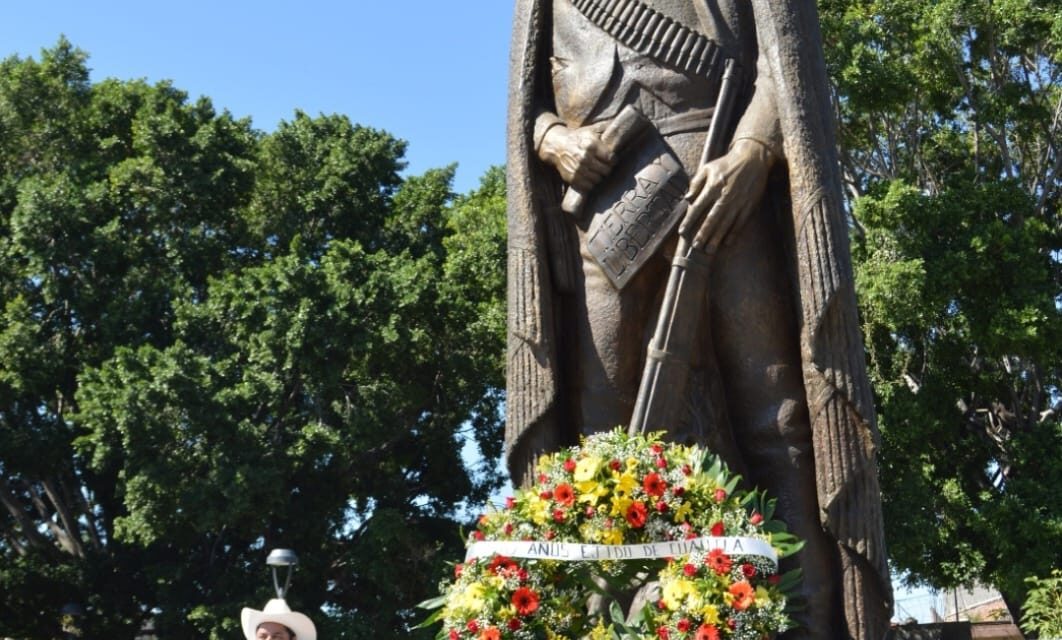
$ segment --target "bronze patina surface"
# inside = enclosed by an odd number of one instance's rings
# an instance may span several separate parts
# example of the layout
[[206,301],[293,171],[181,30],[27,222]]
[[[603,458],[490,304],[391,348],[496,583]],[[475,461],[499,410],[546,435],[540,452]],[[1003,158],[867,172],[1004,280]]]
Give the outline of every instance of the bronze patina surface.
[[[796,560],[805,571],[803,626],[786,637],[877,639],[887,631],[891,606],[875,459],[878,437],[859,330],[829,102],[814,2],[788,0],[516,0],[509,125],[509,302],[507,456],[514,482],[520,483],[538,454],[576,441],[579,435],[631,424],[640,389],[668,395],[662,407],[641,413],[640,428],[666,431],[673,440],[705,443],[754,484],[778,498],[780,516],[807,544]],[[682,370],[675,384],[642,385],[647,353]],[[723,78],[732,68],[736,84],[729,104]],[[713,127],[722,143],[715,153],[706,144]],[[662,328],[676,340],[653,341]]]

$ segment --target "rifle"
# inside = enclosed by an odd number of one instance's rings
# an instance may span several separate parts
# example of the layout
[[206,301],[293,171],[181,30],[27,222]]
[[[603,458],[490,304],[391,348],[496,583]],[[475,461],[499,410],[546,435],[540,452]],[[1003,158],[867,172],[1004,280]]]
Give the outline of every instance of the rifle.
[[[706,300],[711,254],[692,245],[692,239],[696,232],[694,228],[680,235],[654,334],[648,346],[645,364],[629,428],[630,434],[644,432],[650,429],[674,427],[682,417],[690,366],[689,358],[701,320],[700,313]],[[732,112],[740,86],[736,61],[729,59],[726,63],[719,92],[699,167],[722,155],[725,136],[730,127]],[[677,206],[688,207],[690,202],[684,200]]]

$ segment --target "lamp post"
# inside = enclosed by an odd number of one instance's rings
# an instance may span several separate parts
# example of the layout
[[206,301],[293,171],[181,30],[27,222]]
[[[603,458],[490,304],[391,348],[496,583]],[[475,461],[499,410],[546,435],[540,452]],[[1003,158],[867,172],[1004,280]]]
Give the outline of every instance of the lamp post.
[[60,618],[64,640],[73,640],[81,637],[80,618],[85,614],[83,609],[78,603],[67,603],[60,608]]
[[[277,598],[283,600],[290,585],[291,577],[295,566],[298,562],[297,556],[293,550],[287,549],[273,549],[268,556],[266,560],[267,565],[271,567]],[[286,577],[282,588],[280,585],[277,571],[278,567],[287,567]]]

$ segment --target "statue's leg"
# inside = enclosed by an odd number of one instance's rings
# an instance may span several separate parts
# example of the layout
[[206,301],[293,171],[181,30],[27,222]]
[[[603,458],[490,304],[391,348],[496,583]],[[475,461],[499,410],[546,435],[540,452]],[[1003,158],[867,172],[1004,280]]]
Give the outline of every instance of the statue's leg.
[[566,327],[575,339],[568,342],[570,365],[566,372],[568,389],[575,400],[575,419],[581,433],[588,434],[628,424],[633,410],[643,366],[647,328],[656,318],[655,301],[666,277],[666,265],[661,257],[649,261],[622,290],[617,290],[586,249],[584,233],[579,234],[583,282],[566,306],[572,310],[570,322]]
[[833,639],[839,636],[841,616],[837,547],[821,527],[817,501],[813,450],[806,398],[802,378],[795,305],[776,220],[764,210],[759,210],[716,257],[709,294],[715,347],[726,393],[728,414],[750,483],[767,491],[778,500],[777,516],[787,523],[789,530],[806,541],[796,560],[804,571],[803,594],[809,607],[799,620],[805,627],[784,637]]
[[[581,433],[590,434],[629,424],[642,372],[645,349],[645,336],[655,320],[660,290],[666,277],[666,264],[660,256],[651,261],[621,290],[616,289],[587,250],[583,230],[580,234],[581,283],[565,302],[570,314],[565,320],[565,382],[575,424]],[[609,605],[616,600],[625,611],[639,592],[637,587],[613,589],[598,578],[598,585],[609,595],[593,595],[587,601],[589,614],[608,618]]]

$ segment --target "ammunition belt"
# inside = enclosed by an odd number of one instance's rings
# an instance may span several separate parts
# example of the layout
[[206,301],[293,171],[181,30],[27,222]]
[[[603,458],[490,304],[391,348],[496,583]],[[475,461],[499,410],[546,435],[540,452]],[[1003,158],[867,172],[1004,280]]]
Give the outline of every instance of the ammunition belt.
[[721,47],[706,36],[683,25],[651,8],[639,0],[571,0],[574,7],[595,25],[629,48],[658,62],[687,74],[711,79],[717,77],[717,71],[721,68],[724,57]]

